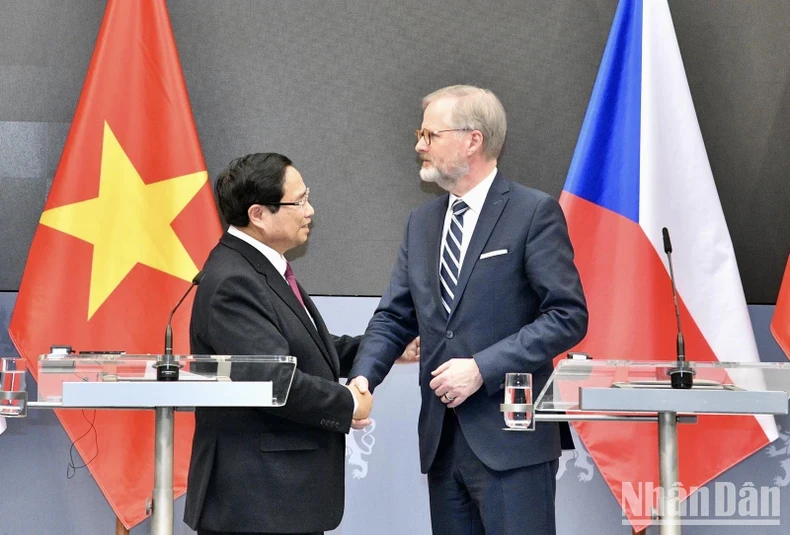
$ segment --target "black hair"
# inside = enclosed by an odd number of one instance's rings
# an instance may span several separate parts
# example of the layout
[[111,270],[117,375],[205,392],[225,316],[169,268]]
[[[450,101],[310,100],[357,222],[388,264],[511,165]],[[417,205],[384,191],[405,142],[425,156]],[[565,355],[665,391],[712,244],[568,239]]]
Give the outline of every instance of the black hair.
[[[275,153],[253,153],[233,160],[227,169],[220,173],[215,184],[215,193],[219,210],[226,223],[238,227],[246,227],[249,223],[248,209],[255,204],[265,205],[280,202],[282,198],[285,172],[287,167],[292,166],[292,161],[285,156]],[[268,206],[272,213],[276,213],[280,206]]]

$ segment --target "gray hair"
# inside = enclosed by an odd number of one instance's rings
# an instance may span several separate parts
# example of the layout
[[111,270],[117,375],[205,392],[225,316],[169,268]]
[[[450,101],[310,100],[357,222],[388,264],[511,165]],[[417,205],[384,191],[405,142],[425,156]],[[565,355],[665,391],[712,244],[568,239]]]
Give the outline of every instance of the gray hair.
[[506,114],[503,106],[494,93],[489,90],[469,85],[454,85],[437,90],[422,99],[422,109],[425,110],[432,102],[444,98],[455,99],[450,118],[450,127],[460,129],[479,130],[483,135],[483,150],[486,157],[492,160],[496,159],[500,154],[505,141],[507,126]]

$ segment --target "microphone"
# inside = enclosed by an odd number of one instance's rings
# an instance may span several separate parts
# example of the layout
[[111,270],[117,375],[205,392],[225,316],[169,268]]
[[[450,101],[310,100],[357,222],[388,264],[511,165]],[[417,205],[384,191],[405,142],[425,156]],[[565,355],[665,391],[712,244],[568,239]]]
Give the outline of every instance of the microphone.
[[178,363],[172,358],[166,358],[172,355],[172,319],[174,314],[195,286],[199,284],[205,273],[201,270],[195,275],[190,286],[177,303],[170,313],[166,326],[164,352],[164,358],[157,362],[157,380],[161,380],[165,381],[178,379]]
[[676,343],[677,359],[677,365],[667,372],[670,376],[672,389],[688,389],[692,388],[695,371],[688,367],[685,357],[685,345],[681,327],[680,314],[671,255],[672,251],[672,247],[668,230],[665,226],[662,230],[664,249],[668,259],[677,326],[677,339]]

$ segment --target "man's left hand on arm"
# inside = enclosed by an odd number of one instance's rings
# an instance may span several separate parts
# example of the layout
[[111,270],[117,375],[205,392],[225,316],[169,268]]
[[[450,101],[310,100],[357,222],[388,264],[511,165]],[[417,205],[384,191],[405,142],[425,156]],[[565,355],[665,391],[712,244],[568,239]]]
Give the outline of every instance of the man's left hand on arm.
[[473,357],[466,358],[453,358],[443,364],[430,373],[434,376],[430,383],[430,387],[439,398],[450,408],[457,407],[478,390],[483,384],[483,380],[476,362]]

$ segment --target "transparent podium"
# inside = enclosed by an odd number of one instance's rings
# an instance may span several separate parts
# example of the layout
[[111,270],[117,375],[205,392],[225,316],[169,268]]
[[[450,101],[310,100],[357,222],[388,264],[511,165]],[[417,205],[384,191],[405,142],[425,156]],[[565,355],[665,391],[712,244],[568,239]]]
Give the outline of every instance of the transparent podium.
[[[657,421],[658,427],[659,472],[661,488],[670,489],[678,480],[677,422],[695,423],[697,415],[788,415],[788,401],[790,393],[790,363],[749,363],[691,362],[686,365],[695,372],[693,388],[687,390],[671,389],[668,373],[674,362],[598,360],[567,360],[561,362],[533,405],[530,394],[517,400],[506,390],[503,407],[510,431],[531,430],[542,421]],[[664,535],[680,535],[681,529],[679,498],[660,497],[659,509],[662,513],[660,533]],[[516,418],[513,413],[525,412],[526,417]],[[515,418],[518,425],[511,425]]]
[[[16,378],[13,393],[0,383],[0,415],[24,417],[28,408],[69,409],[153,409],[155,413],[155,449],[153,498],[147,508],[152,514],[152,534],[173,534],[173,491],[174,413],[176,409],[192,409],[196,407],[278,407],[286,404],[296,365],[296,358],[288,356],[240,356],[85,354],[51,354],[41,356],[38,363],[38,401],[27,401],[23,379]],[[5,375],[11,377],[11,371],[24,373],[24,361],[4,360]]]

